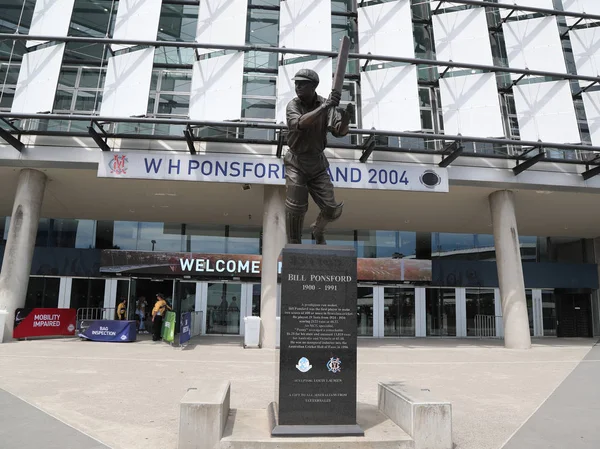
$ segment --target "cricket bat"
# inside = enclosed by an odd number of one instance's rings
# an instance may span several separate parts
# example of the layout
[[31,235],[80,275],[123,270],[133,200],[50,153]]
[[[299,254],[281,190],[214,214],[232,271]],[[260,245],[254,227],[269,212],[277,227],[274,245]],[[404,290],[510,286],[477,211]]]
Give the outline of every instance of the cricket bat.
[[[350,42],[348,36],[343,36],[338,55],[336,69],[333,80],[332,89],[340,93],[341,95],[342,91],[343,83],[347,64],[350,45]],[[330,116],[329,126],[333,128],[333,115]]]

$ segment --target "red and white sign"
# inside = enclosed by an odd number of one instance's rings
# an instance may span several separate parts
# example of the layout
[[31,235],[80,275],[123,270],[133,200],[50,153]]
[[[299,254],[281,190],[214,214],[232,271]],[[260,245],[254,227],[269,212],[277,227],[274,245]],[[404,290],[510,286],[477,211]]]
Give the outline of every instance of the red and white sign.
[[22,338],[46,336],[71,336],[75,334],[76,314],[76,309],[42,308],[36,308],[32,309],[17,309],[15,313],[15,318],[13,334],[13,338],[17,339]]

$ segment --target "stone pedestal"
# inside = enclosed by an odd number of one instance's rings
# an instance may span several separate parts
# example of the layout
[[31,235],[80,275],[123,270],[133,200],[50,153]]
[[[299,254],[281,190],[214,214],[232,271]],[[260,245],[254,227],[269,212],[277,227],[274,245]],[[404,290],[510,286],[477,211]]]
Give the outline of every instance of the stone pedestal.
[[365,435],[356,422],[357,340],[357,277],[356,254],[354,248],[344,248],[318,245],[286,245],[283,251],[281,307],[281,328],[277,393],[276,421],[272,432],[272,436],[288,436]]

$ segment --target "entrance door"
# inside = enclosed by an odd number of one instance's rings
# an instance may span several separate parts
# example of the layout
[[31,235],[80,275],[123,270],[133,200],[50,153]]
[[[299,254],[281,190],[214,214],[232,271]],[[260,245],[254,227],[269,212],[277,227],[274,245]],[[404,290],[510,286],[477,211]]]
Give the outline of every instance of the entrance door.
[[557,329],[557,337],[579,337],[588,338],[592,337],[591,315],[590,294],[582,293],[561,293],[555,291],[556,295]]
[[206,334],[221,334],[240,335],[240,329],[242,283],[208,283],[207,288],[207,297],[206,330]]
[[384,336],[392,336],[396,337],[405,336],[415,336],[415,288],[384,287]]
[[[129,319],[139,321],[139,329],[150,332],[152,328],[152,319],[151,312],[157,300],[156,294],[162,294],[171,308],[175,307],[174,306],[173,296],[174,284],[173,280],[159,280],[139,278],[132,278],[130,285],[130,296],[128,306],[128,315]],[[143,308],[143,314],[139,314],[142,304],[146,304]]]

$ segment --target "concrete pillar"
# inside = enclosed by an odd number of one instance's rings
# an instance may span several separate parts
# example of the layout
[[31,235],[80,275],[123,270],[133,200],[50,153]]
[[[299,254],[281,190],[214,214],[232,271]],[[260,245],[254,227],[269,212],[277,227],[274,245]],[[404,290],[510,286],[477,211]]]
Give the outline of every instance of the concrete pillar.
[[285,221],[285,188],[281,186],[264,186],[264,193],[263,231],[262,248],[261,300],[261,332],[260,339],[262,348],[276,348],[276,325],[278,258],[286,242]]
[[504,339],[506,348],[515,349],[529,349],[531,345],[524,281],[514,203],[514,195],[512,191],[496,191],[489,196],[493,227],[498,275],[504,326]]
[[8,314],[4,332],[4,341],[12,340],[12,334],[15,309],[24,307],[28,285],[40,214],[47,177],[44,173],[31,169],[23,169],[19,175],[17,188],[13,208],[0,278],[0,310],[5,310]]

